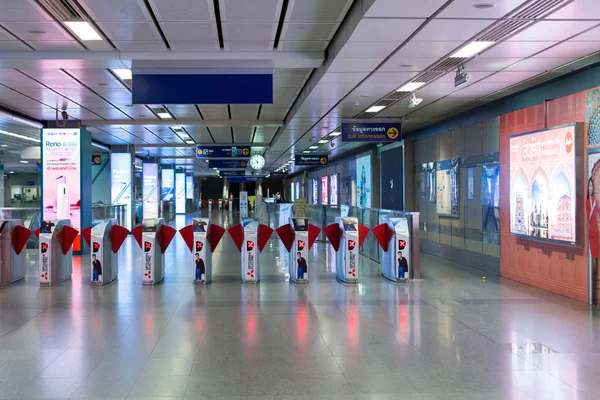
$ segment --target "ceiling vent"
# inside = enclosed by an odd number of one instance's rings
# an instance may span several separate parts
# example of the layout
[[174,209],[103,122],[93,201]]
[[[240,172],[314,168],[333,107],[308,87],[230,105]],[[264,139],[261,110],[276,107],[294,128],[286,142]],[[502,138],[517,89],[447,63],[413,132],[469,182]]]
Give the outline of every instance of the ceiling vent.
[[157,114],[162,113],[169,113],[166,108],[162,107],[158,107],[154,108],[151,108],[152,111]]
[[465,59],[463,58],[447,58],[449,59],[444,60],[430,69],[432,71],[441,71],[445,72],[450,71],[455,69],[463,63]]
[[78,6],[69,0],[38,0],[39,3],[48,10],[60,21],[84,21],[84,19],[81,15],[78,10]]

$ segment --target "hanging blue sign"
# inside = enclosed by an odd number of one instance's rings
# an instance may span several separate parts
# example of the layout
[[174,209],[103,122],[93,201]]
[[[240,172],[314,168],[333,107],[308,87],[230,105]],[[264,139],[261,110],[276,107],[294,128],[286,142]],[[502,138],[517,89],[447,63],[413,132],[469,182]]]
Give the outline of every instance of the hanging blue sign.
[[248,160],[209,160],[208,167],[211,168],[216,168],[220,169],[225,168],[246,168]]
[[241,157],[250,157],[250,153],[251,149],[249,146],[237,147],[239,146],[208,146],[196,145],[196,158],[218,158]]
[[220,171],[219,174],[220,177],[228,177],[239,176],[237,177],[245,176],[245,171],[241,170],[243,171]]
[[237,177],[228,177],[228,181],[230,182],[237,183],[258,182],[259,178],[255,177],[235,176]]
[[328,164],[328,155],[295,155],[295,165],[318,166],[323,166]]
[[397,120],[374,121],[366,120],[349,120],[342,122],[342,133],[341,138],[342,142],[398,142],[402,140],[401,125],[401,121]]
[[287,175],[286,173],[280,172],[274,172],[270,173],[270,175],[271,178],[282,177],[286,177]]

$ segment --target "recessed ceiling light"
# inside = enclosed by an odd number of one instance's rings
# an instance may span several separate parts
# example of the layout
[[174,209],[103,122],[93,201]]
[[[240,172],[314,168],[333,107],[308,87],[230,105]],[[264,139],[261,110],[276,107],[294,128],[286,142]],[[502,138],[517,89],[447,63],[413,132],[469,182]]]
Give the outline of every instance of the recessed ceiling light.
[[210,163],[209,162],[208,158],[207,160],[205,160],[206,163]]
[[20,139],[40,144],[40,141],[41,140],[26,136],[25,136],[18,134],[13,133],[2,130],[0,130],[0,135],[4,135],[9,136]]
[[321,144],[325,144],[329,142],[329,140],[321,139],[323,140],[319,140],[318,143]]
[[386,107],[384,106],[373,106],[371,107],[364,112],[371,113],[376,113],[384,109]]
[[195,144],[195,141],[191,140],[187,140],[186,143],[189,144]]
[[46,33],[45,31],[37,29],[33,29],[35,30],[28,30],[28,33],[36,35],[41,35]]
[[173,118],[170,113],[166,112],[161,112],[157,113],[157,116],[162,119],[171,119]]
[[20,160],[20,163],[24,164],[28,164],[30,162],[26,160]]
[[496,5],[491,3],[475,3],[477,4],[473,4],[472,7],[478,9],[488,9],[496,7]]
[[414,82],[410,82],[397,89],[397,92],[412,92],[418,89],[424,85],[425,85],[425,82],[420,82],[416,81]]
[[468,44],[449,57],[454,58],[469,58],[477,54],[494,44],[496,42],[490,41],[473,41]]
[[329,134],[331,135],[329,136],[336,137],[341,135],[341,132],[340,131],[336,131]]
[[304,150],[303,153],[311,153],[311,151],[309,150]]
[[9,146],[5,144],[4,144],[0,146],[3,148],[5,148]]
[[114,69],[112,70],[120,79],[125,80],[131,80],[132,78],[132,73],[130,69]]
[[318,146],[310,146],[309,149],[314,150],[314,149],[318,149]]
[[213,170],[217,170],[217,167],[213,167]]
[[100,41],[103,39],[96,30],[92,26],[89,22],[85,21],[64,21],[65,25],[82,41]]
[[14,174],[14,171],[10,171],[10,174]]

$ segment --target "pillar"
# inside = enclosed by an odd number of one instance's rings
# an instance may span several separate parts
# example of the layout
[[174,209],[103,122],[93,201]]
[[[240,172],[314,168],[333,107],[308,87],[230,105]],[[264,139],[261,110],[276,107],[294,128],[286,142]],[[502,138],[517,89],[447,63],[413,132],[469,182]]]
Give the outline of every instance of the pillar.
[[125,228],[131,230],[133,226],[133,220],[134,214],[133,210],[134,204],[134,195],[133,186],[134,180],[135,150],[134,146],[128,145],[116,145],[111,147],[110,173],[111,179],[110,191],[111,193],[111,205],[125,205],[125,214],[123,218],[123,224]]

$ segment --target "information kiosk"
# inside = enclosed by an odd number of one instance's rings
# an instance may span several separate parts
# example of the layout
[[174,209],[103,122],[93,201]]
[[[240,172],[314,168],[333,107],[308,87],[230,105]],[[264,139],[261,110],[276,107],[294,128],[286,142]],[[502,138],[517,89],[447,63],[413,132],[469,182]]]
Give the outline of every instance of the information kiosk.
[[35,232],[39,239],[38,273],[40,286],[49,286],[63,282],[71,278],[73,262],[72,250],[72,246],[79,233],[75,228],[71,227],[71,221],[67,219],[42,221],[40,228]]
[[291,282],[296,283],[308,283],[308,278],[309,265],[308,258],[308,252],[311,248],[320,232],[320,228],[308,222],[308,218],[290,218],[290,223],[279,227],[276,231],[280,239],[289,253],[288,264],[289,273]]
[[32,232],[28,229],[24,227],[22,221],[18,219],[13,219],[9,220],[0,220],[0,285],[4,285],[16,282],[25,278],[26,270],[26,253],[23,251]]
[[90,267],[92,285],[105,285],[117,279],[118,275],[118,260],[117,253],[130,232],[125,228],[117,224],[116,218],[104,221],[94,221],[91,226],[82,230],[82,235],[91,248]]
[[358,219],[353,217],[342,217],[339,223],[328,225],[323,231],[336,252],[336,277],[340,282],[347,283],[358,283],[359,279],[360,261],[359,250],[367,236],[369,232],[369,228],[358,223]]
[[270,227],[260,223],[257,219],[242,218],[242,223],[231,227],[228,231],[232,239],[241,253],[241,275],[243,283],[256,283],[259,279],[260,267],[259,256],[269,239],[273,231]]
[[212,253],[216,248],[226,230],[220,226],[210,223],[209,218],[194,218],[191,225],[182,228],[179,232],[193,255],[193,259],[194,283],[202,283],[207,284],[212,281]]
[[414,278],[419,279],[419,254],[418,237],[415,240],[413,232],[418,231],[418,219],[415,226],[414,218],[418,218],[417,213],[404,213],[404,215],[386,218],[385,222],[372,229],[373,233],[382,249],[381,274],[386,278],[394,282],[403,281],[407,281]]
[[171,242],[177,231],[173,228],[164,224],[164,218],[156,218],[152,219],[144,219],[141,225],[134,228],[132,233],[142,250],[142,269],[142,285],[154,285],[163,282],[165,275],[165,252]]

